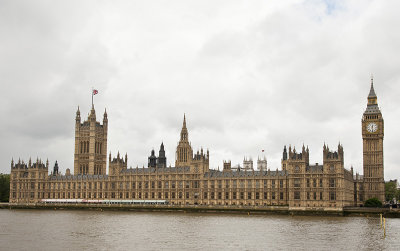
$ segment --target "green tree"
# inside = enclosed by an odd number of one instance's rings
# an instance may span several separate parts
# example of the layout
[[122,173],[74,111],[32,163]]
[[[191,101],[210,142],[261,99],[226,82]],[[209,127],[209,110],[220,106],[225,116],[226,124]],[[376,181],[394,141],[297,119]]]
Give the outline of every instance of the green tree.
[[382,207],[382,202],[377,198],[370,198],[372,199],[368,199],[367,202],[366,200],[364,206],[367,207]]
[[10,186],[10,175],[8,174],[0,174],[0,202],[9,202]]
[[398,195],[397,184],[397,180],[395,181],[391,181],[385,182],[385,197],[386,201],[390,201],[397,197]]
[[397,201],[400,201],[400,189],[397,189],[396,187],[396,197]]

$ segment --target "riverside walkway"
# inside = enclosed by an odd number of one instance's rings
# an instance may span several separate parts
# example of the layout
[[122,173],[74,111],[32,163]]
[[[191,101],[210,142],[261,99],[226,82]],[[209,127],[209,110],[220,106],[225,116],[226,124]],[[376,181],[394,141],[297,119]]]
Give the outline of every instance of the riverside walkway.
[[310,208],[291,208],[287,206],[229,206],[215,205],[211,206],[197,205],[131,205],[115,204],[111,205],[97,204],[44,204],[40,203],[22,204],[0,203],[0,209],[32,209],[55,210],[86,210],[109,211],[127,211],[150,212],[171,212],[194,213],[249,214],[255,215],[272,214],[288,215],[329,216],[366,216],[377,217],[381,214],[389,218],[400,218],[400,209],[380,208],[352,207],[347,207],[342,209]]

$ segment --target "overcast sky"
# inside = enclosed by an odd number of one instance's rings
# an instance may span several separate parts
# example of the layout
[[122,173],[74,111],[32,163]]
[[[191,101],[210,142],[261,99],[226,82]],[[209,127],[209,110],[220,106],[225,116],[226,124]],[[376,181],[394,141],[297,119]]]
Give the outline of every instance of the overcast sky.
[[400,178],[399,150],[400,80],[400,1],[388,1],[316,1],[279,0],[275,1],[217,1],[31,1],[1,0],[0,5],[0,141],[0,172],[9,173],[11,159],[48,158],[52,167],[57,159],[63,173],[67,167],[73,169],[74,133],[75,112],[79,104],[82,117],[86,120],[91,105],[91,86],[100,92],[95,97],[95,109],[100,121],[106,107],[109,119],[108,152],[128,154],[128,166],[147,166],[147,158],[152,148],[158,152],[161,141],[165,144],[168,164],[173,164],[184,112],[186,114],[189,137],[195,152],[201,147],[210,149],[210,168],[222,167],[223,160],[232,160],[233,165],[243,162],[243,156],[256,158],[265,154],[271,169],[279,168],[283,146],[290,144],[300,150],[303,143],[310,147],[310,163],[322,163],[322,149],[324,142],[336,150],[340,140],[344,147],[346,169],[352,167],[362,174],[362,152],[361,117],[366,107],[372,73],[379,104],[385,121],[384,155],[386,179]]

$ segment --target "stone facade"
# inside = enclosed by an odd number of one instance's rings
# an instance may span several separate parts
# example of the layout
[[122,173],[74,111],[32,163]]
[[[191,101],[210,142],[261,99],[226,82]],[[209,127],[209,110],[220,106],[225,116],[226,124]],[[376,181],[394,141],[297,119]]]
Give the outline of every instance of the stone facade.
[[[103,125],[97,122],[93,106],[86,122],[81,123],[79,108],[76,117],[74,175],[67,168],[66,175],[60,175],[57,162],[49,176],[49,162],[44,163],[38,158],[35,163],[19,161],[11,164],[10,203],[37,203],[44,199],[61,199],[166,200],[171,204],[180,205],[210,205],[285,206],[295,209],[340,209],[346,206],[362,205],[364,199],[374,196],[381,196],[382,190],[380,186],[383,179],[383,154],[382,144],[383,136],[383,122],[380,112],[376,117],[368,114],[363,116],[364,170],[364,177],[344,168],[344,149],[340,142],[335,151],[330,150],[325,143],[322,150],[323,156],[323,164],[309,164],[309,149],[303,145],[298,153],[294,147],[284,147],[280,170],[270,170],[264,162],[258,164],[258,170],[242,168],[231,168],[231,161],[223,161],[223,171],[209,169],[209,151],[200,150],[194,153],[190,142],[185,115],[176,152],[175,167],[167,167],[164,146],[161,144],[158,158],[153,149],[148,159],[148,167],[127,168],[128,156],[123,157],[118,153],[116,157],[109,156],[109,171],[106,175],[107,128],[108,124],[107,113],[104,114]],[[377,122],[379,130],[373,134],[369,134],[364,130],[371,119]],[[371,172],[365,177],[365,171]]]

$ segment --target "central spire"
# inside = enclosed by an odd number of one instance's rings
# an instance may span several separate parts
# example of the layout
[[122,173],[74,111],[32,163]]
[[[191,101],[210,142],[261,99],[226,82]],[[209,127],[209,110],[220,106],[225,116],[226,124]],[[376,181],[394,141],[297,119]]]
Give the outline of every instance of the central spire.
[[180,167],[186,166],[185,167],[189,166],[191,162],[193,159],[193,151],[190,144],[188,136],[188,130],[186,126],[186,114],[184,114],[183,123],[180,135],[180,140],[177,147],[176,153],[176,157],[175,166]]
[[188,131],[186,125],[186,117],[184,113],[184,115],[183,124],[181,132],[181,137],[180,141],[188,142]]

